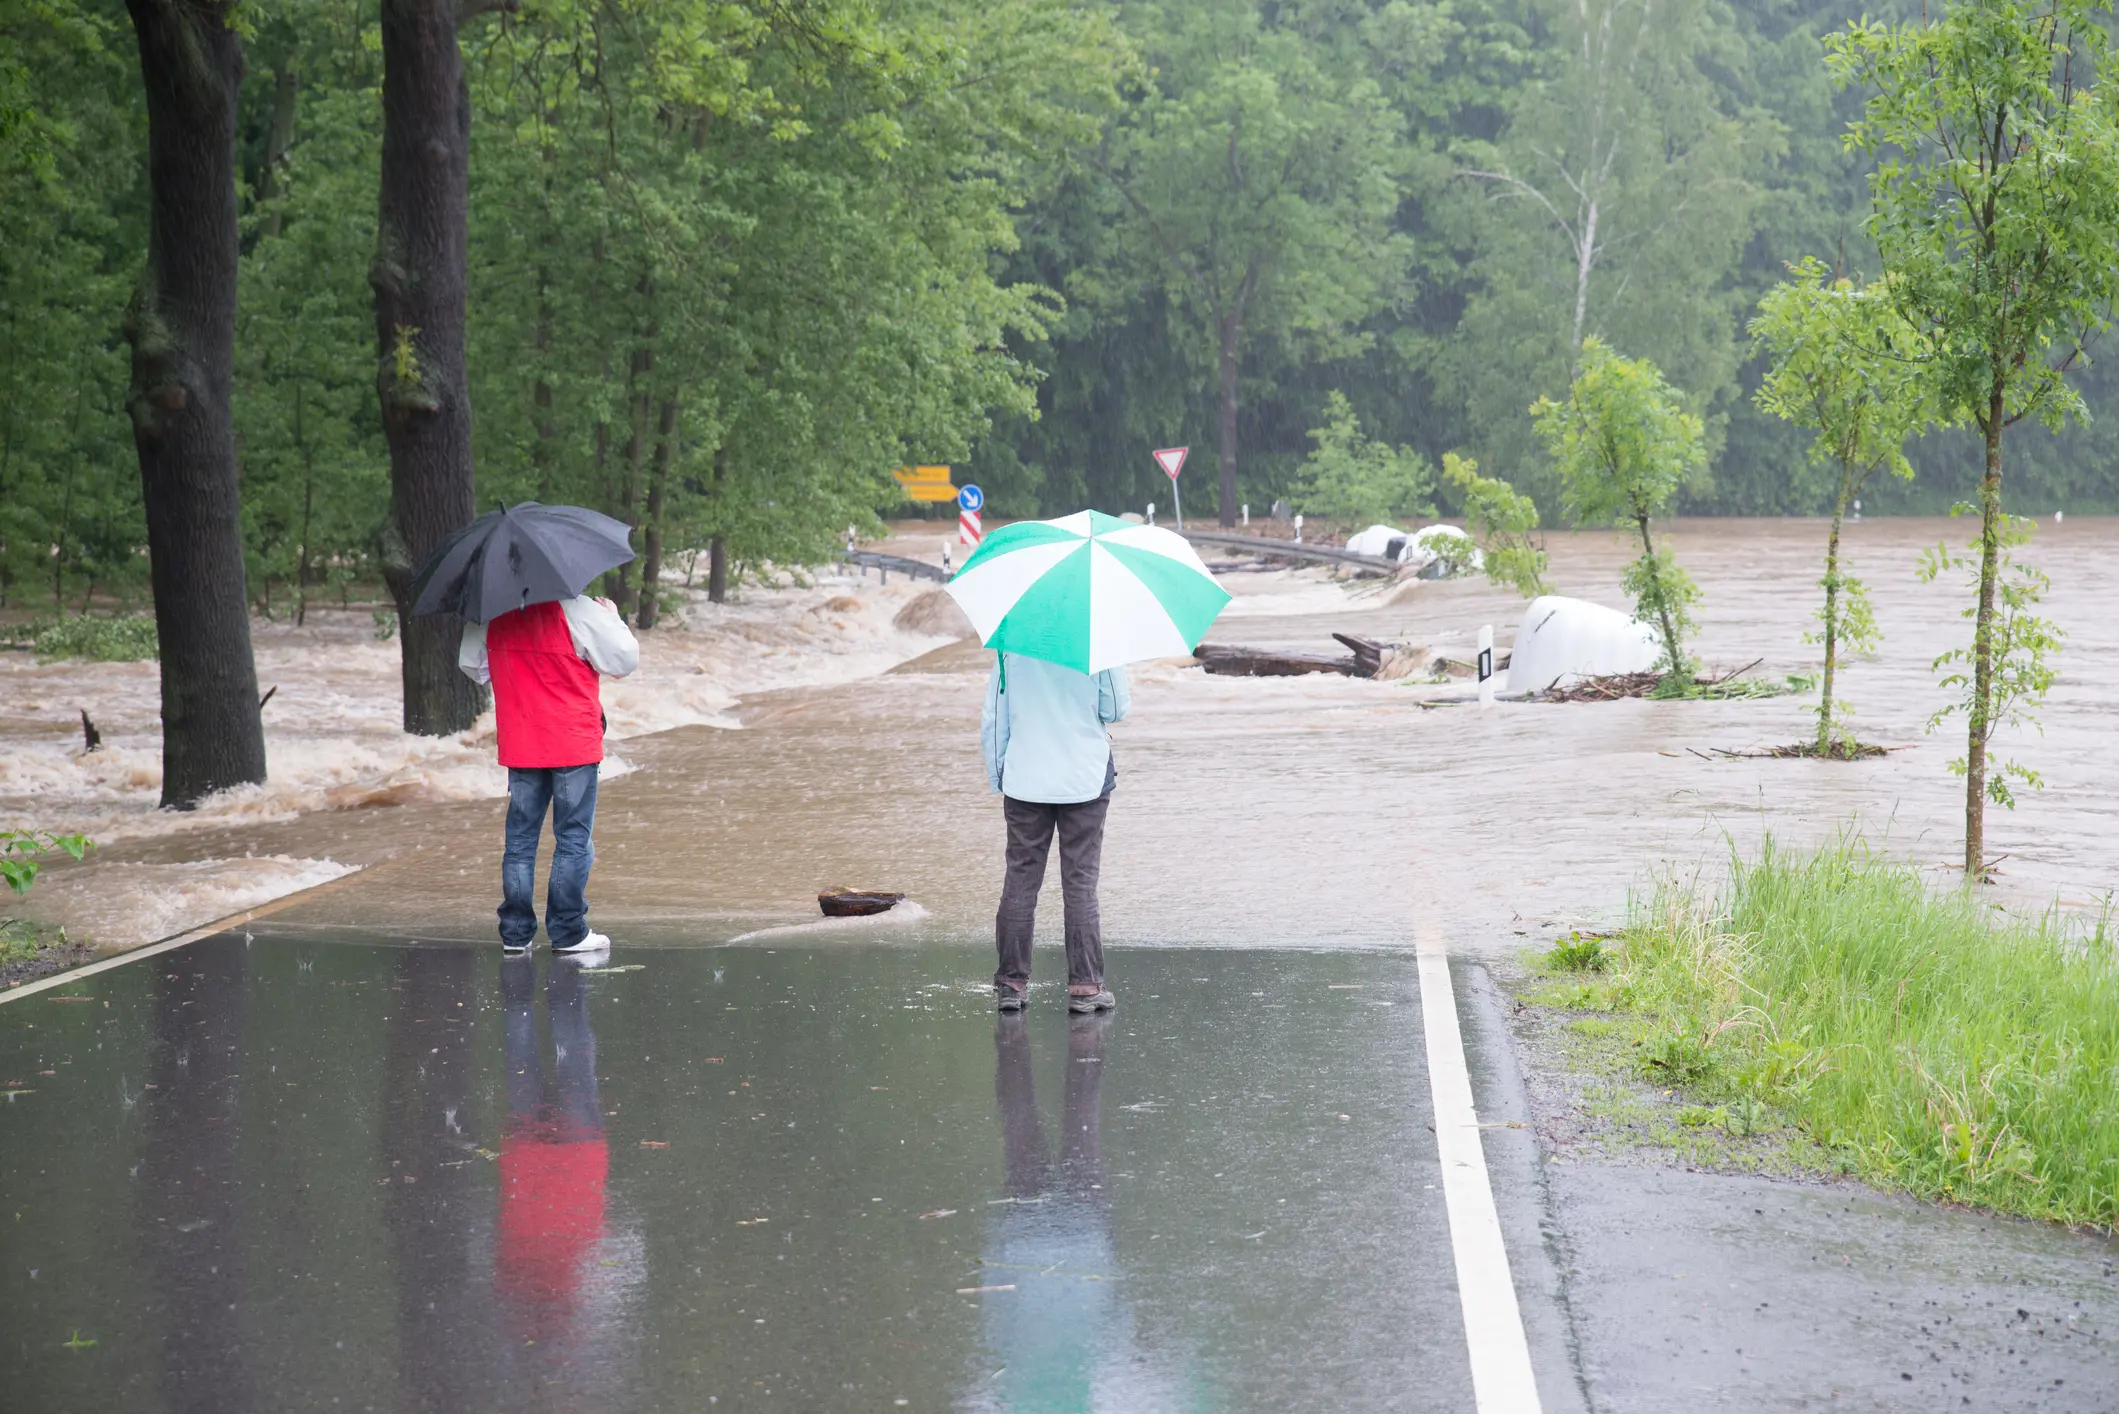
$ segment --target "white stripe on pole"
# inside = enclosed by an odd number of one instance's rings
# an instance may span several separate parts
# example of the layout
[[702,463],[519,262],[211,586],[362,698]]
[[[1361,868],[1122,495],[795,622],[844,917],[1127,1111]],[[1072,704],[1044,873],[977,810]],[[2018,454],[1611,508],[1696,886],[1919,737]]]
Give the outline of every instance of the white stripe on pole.
[[1081,540],[1060,540],[1000,553],[955,576],[945,587],[969,616],[981,640],[988,639],[1022,595],[1061,559],[1081,549]]

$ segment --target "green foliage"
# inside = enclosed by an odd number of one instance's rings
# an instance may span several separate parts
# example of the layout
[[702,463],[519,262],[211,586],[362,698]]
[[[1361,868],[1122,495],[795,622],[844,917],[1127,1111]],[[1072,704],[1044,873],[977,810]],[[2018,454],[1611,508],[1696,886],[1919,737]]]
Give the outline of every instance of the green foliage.
[[[1394,225],[1409,157],[1405,116],[1390,100],[1381,77],[1400,54],[1404,36],[1384,24],[1330,21],[1325,15],[1237,0],[1212,0],[1204,5],[1130,5],[1123,14],[1150,68],[1106,127],[1093,159],[1113,232],[1109,266],[1092,293],[1151,292],[1165,304],[1182,354],[1211,389],[1224,482],[1236,476],[1239,390],[1244,377],[1260,375],[1258,355],[1319,361],[1359,354],[1372,340],[1362,326],[1405,294],[1414,247]],[[1221,505],[1223,520],[1233,524],[1235,506]]]
[[1583,343],[1580,368],[1564,402],[1542,396],[1530,411],[1560,476],[1564,507],[1576,521],[1631,526],[1641,539],[1642,555],[1626,568],[1622,583],[1635,603],[1637,617],[1658,626],[1663,646],[1662,672],[1677,682],[1690,681],[1694,669],[1682,646],[1699,592],[1668,550],[1655,547],[1651,527],[1681,483],[1705,459],[1701,419],[1682,410],[1679,397],[1649,360],[1624,358],[1593,337]]
[[1843,840],[1809,854],[1790,854],[1769,841],[1755,861],[1734,860],[1729,886],[1715,899],[1667,887],[1638,907],[1609,973],[1612,999],[1648,1024],[1637,1059],[1645,1076],[1733,1112],[1782,1113],[1863,1178],[1920,1195],[2109,1230],[2119,1226],[2119,1100],[2108,1080],[2119,1059],[2119,958],[2106,940],[2053,917],[2034,923],[2006,921],[1961,893],[1932,893],[1915,869],[1876,858],[1858,843]]
[[1604,972],[1611,960],[1604,948],[1603,935],[1586,935],[1574,930],[1566,940],[1555,944],[1546,957],[1547,965],[1556,970],[1576,972]]
[[1549,562],[1541,541],[1535,535],[1540,519],[1535,501],[1500,480],[1479,475],[1476,461],[1453,452],[1444,454],[1442,476],[1462,502],[1464,516],[1482,554],[1485,571],[1492,583],[1509,585],[1529,599],[1549,592],[1543,577]]
[[[1999,561],[1991,574],[1996,604],[1984,627],[1988,679],[1984,696],[1980,692],[1978,643],[1957,646],[1936,657],[1931,667],[1943,675],[1939,685],[1957,695],[1956,701],[1932,714],[1927,726],[1930,733],[1952,715],[1962,714],[1975,723],[1977,745],[1984,756],[1998,728],[2010,725],[2037,725],[2037,711],[2056,676],[2049,657],[2058,650],[2066,632],[2034,612],[2050,585],[2047,575],[2015,561],[2013,552],[2030,541],[2035,526],[2027,519],[2012,516],[2002,519]],[[1924,552],[1919,573],[1926,583],[1948,573],[1962,574],[1976,596],[1961,616],[1980,622],[1981,543],[1974,541],[1968,554],[1954,551],[1944,542]],[[2017,762],[1993,758],[1982,786],[1987,798],[2006,808],[2015,808],[2011,778],[2033,790],[2043,789],[2040,774]],[[1952,772],[1961,776],[1967,774],[1967,758],[1960,756],[1950,762]],[[1958,513],[1973,513],[1974,506],[1960,505]]]
[[30,628],[29,644],[40,660],[77,659],[89,661],[151,661],[160,657],[156,621],[148,615],[117,616],[83,615],[41,621]]
[[[1559,396],[1573,376],[1587,338],[1642,351],[1664,367],[1683,369],[1702,409],[1733,395],[1743,350],[1736,322],[1747,299],[1735,274],[1758,221],[1764,192],[1788,146],[1784,125],[1756,96],[1756,87],[1727,77],[1730,55],[1746,54],[1735,13],[1708,0],[1649,5],[1630,0],[1588,0],[1550,12],[1552,48],[1516,100],[1506,130],[1490,141],[1469,133],[1455,148],[1457,189],[1442,208],[1473,247],[1473,285],[1455,338],[1435,351],[1443,386],[1464,401],[1467,433],[1484,462],[1553,500],[1554,488],[1517,414],[1528,395]],[[1705,459],[1687,469],[1703,485]],[[1722,418],[1707,433],[1717,443]]]
[[32,830],[0,829],[0,878],[16,896],[26,895],[43,867],[42,861],[54,853],[63,853],[78,861],[93,844],[80,834],[59,835]]
[[[1966,879],[1984,876],[1984,803],[2010,800],[2007,767],[1987,780],[1986,745],[1996,727],[2024,701],[2035,702],[2050,679],[2043,654],[2058,644],[2048,625],[2025,612],[2043,585],[2037,576],[2002,584],[2012,533],[2003,498],[2003,438],[2007,428],[2028,417],[2054,428],[2085,409],[2068,376],[2091,334],[2109,324],[2119,292],[2119,264],[2111,259],[2111,232],[2119,226],[2119,118],[2107,80],[2109,6],[2101,0],[1977,0],[1901,25],[1864,20],[1831,37],[1828,62],[1840,83],[1869,90],[1864,112],[1846,135],[1849,148],[1880,157],[1872,179],[1870,227],[1887,275],[1885,289],[1907,322],[1928,340],[1924,360],[1941,420],[1977,427],[1985,450],[1977,504],[1982,520],[1971,647],[1952,683],[1967,682]],[[1930,561],[1931,576],[1953,565],[1945,552]]]
[[1308,433],[1316,448],[1299,469],[1295,483],[1295,505],[1305,513],[1356,526],[1434,513],[1431,495],[1434,485],[1433,469],[1414,451],[1365,438],[1352,405],[1336,390],[1328,396],[1324,423]]

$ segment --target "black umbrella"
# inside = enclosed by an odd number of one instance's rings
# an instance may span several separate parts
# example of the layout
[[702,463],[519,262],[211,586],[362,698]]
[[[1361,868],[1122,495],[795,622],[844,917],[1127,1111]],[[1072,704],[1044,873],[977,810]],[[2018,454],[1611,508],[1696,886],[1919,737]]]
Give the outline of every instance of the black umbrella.
[[586,508],[525,502],[488,513],[450,536],[429,558],[415,579],[414,616],[452,613],[477,624],[530,604],[561,601],[579,595],[595,577],[635,558],[625,523]]

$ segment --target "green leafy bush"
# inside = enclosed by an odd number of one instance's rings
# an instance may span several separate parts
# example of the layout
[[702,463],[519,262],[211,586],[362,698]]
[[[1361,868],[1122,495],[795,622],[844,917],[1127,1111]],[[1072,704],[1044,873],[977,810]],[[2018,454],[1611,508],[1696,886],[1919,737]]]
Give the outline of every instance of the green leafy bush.
[[139,661],[159,658],[157,627],[152,616],[134,615],[112,617],[83,615],[42,621],[30,628],[29,643],[40,660],[75,659],[90,661]]
[[1461,496],[1467,525],[1483,552],[1485,572],[1493,583],[1510,585],[1529,599],[1549,592],[1543,578],[1547,565],[1547,554],[1535,533],[1540,519],[1535,502],[1502,480],[1479,475],[1476,461],[1450,452],[1443,457],[1443,476]]
[[64,852],[79,861],[92,844],[80,834],[59,835],[31,830],[0,829],[0,877],[17,897],[26,894],[43,866],[41,861],[52,853]]
[[1431,494],[1435,483],[1431,467],[1417,452],[1366,438],[1350,402],[1337,390],[1328,395],[1324,425],[1307,433],[1317,446],[1297,471],[1294,501],[1306,513],[1355,527],[1433,513]]

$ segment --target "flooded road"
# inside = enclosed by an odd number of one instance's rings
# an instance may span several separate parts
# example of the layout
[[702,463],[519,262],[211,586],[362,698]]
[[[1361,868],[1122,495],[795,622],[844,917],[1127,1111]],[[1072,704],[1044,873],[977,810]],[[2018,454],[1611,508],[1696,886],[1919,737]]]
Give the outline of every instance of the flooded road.
[[[1849,564],[1868,583],[1884,638],[1880,654],[1842,670],[1860,736],[1895,748],[1885,760],[1845,763],[1715,757],[1804,739],[1814,722],[1810,697],[1731,702],[1467,705],[1467,689],[1327,678],[1229,679],[1166,663],[1135,668],[1133,716],[1114,731],[1120,780],[1104,862],[1104,924],[1116,945],[1402,947],[1408,900],[1430,898],[1454,923],[1460,948],[1505,953],[1554,928],[1618,915],[1629,893],[1663,874],[1711,870],[1767,832],[1801,843],[1848,826],[1948,877],[1960,850],[1962,786],[1946,764],[1963,750],[1960,720],[1923,730],[1944,699],[1930,660],[1968,637],[1961,586],[1917,580],[1918,552],[1964,522],[1888,519],[1848,527]],[[919,907],[870,928],[876,937],[975,939],[987,935],[1000,875],[1000,823],[977,757],[976,714],[989,655],[961,645],[939,649],[877,678],[751,694],[731,715],[742,727],[689,726],[628,739],[615,748],[632,771],[603,788],[591,898],[597,923],[640,945],[723,942],[759,928],[816,925],[814,892],[834,884],[906,890]],[[2043,773],[2048,787],[1988,816],[1989,849],[2003,858],[1997,897],[2019,907],[2093,910],[2119,883],[2119,756],[2110,746],[2119,691],[2119,585],[2113,520],[2042,524],[2027,557],[2053,577],[2048,613],[2068,635],[2041,734],[2012,729],[1998,748]],[[118,844],[92,868],[50,875],[52,908],[122,896],[186,859],[272,857],[366,867],[364,876],[283,915],[302,924],[461,939],[490,937],[499,841],[499,803],[478,798],[327,811]],[[1816,650],[1801,641],[1817,602],[1821,522],[1679,521],[1671,543],[1703,587],[1698,650],[1710,665],[1771,677],[1814,668]],[[1311,572],[1228,575],[1237,599],[1210,636],[1214,641],[1329,651],[1334,629],[1468,656],[1482,622],[1510,638],[1523,602],[1480,582],[1338,583]],[[1552,537],[1555,588],[1615,605],[1626,543],[1611,534]],[[839,928],[818,942],[866,936]]]

